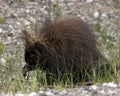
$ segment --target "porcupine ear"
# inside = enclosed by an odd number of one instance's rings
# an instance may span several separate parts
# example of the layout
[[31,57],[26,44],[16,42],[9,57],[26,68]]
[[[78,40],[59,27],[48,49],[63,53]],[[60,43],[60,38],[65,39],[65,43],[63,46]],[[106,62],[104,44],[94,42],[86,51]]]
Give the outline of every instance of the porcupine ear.
[[23,30],[23,40],[25,41],[26,45],[27,46],[31,46],[35,44],[36,38],[36,34],[32,32],[28,32],[25,30]]

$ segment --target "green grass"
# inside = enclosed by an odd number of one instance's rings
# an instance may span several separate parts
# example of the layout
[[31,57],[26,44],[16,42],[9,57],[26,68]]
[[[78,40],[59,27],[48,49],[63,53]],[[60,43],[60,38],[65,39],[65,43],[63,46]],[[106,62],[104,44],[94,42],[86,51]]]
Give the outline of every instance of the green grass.
[[[51,87],[56,89],[60,89],[64,87],[73,87],[75,86],[72,81],[72,75],[70,74],[66,75],[66,82],[63,82],[65,81],[59,79],[61,77],[58,77],[58,80],[57,82],[53,83],[53,85],[48,85],[46,80],[46,76],[45,73],[42,73],[38,70],[29,72],[29,78],[24,79],[24,77],[22,75],[20,68],[16,66],[13,64],[13,60],[11,59],[10,58],[7,62],[8,68],[5,72],[5,73],[0,72],[1,74],[1,76],[0,76],[2,80],[1,80],[2,82],[0,84],[0,90],[1,88],[4,92],[8,93],[7,92],[13,91],[11,92],[15,93],[19,90],[23,92],[28,92],[35,91],[39,90],[40,87],[51,88]],[[106,76],[102,77],[101,76],[97,74],[96,76],[95,72],[96,73],[94,69],[93,71],[94,73],[91,80],[92,83],[98,83],[111,81],[115,81],[115,74],[112,74],[111,76],[111,72],[109,70],[105,70],[105,75]],[[113,56],[111,60],[110,62],[114,65],[115,64],[116,64],[115,58]],[[83,75],[83,80],[80,84],[84,85],[85,81],[84,83],[84,77]],[[112,57],[113,55],[112,54],[114,53],[111,53]],[[61,73],[60,75],[62,75]]]
[[98,42],[98,43],[100,47],[99,50],[100,48],[101,53],[103,53],[103,56],[106,56],[111,65],[114,70],[112,71],[114,71],[114,75],[109,74],[109,72],[107,69],[105,73],[109,75],[102,78],[96,80],[103,82],[108,80],[108,81],[112,80],[115,81],[119,79],[119,76],[116,76],[118,73],[115,68],[120,64],[120,59],[119,61],[120,55],[119,50],[120,46],[119,37],[119,30],[118,32],[114,32],[114,35],[111,35],[111,33],[107,34],[108,32],[107,33],[107,28],[106,26],[102,27],[101,26],[99,22],[95,25],[94,30],[97,36]]
[[[3,91],[7,93],[8,92],[13,91],[11,92],[16,93],[18,90],[24,92],[28,92],[35,91],[39,90],[40,87],[51,88],[51,87],[56,89],[60,89],[66,87],[73,87],[75,86],[72,81],[72,75],[71,78],[67,78],[65,83],[64,81],[63,81],[58,78],[58,81],[54,83],[52,84],[54,85],[48,85],[46,80],[46,76],[44,72],[44,74],[41,73],[40,75],[40,72],[34,71],[29,72],[29,79],[24,79],[19,68],[16,66],[14,66],[10,64],[10,66],[9,66],[7,71],[4,73],[0,72],[2,76],[0,76],[2,80],[1,80],[2,82],[0,84],[0,89],[3,89],[0,91]],[[95,83],[93,84],[99,83],[113,81],[119,81],[119,78],[115,78],[116,75],[115,74],[113,75],[114,74],[111,75],[109,70],[106,70],[106,75],[103,77],[102,77],[99,75],[93,74],[93,79],[92,77],[91,83]],[[84,85],[84,78],[83,80],[80,84]],[[112,62],[113,64],[117,64],[116,63],[113,59]],[[8,62],[11,63],[11,62],[12,61]],[[17,70],[14,70],[15,68]],[[12,69],[13,67],[14,69]]]
[[0,24],[3,24],[4,22],[4,18],[0,17]]
[[0,55],[2,53],[4,48],[3,43],[4,42],[0,42]]

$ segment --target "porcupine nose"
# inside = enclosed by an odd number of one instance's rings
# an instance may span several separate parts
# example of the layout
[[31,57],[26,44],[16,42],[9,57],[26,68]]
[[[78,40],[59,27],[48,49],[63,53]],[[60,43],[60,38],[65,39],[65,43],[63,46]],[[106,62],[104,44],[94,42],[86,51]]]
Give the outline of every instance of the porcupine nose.
[[28,68],[28,64],[26,64],[22,69],[22,73],[24,77],[27,77]]

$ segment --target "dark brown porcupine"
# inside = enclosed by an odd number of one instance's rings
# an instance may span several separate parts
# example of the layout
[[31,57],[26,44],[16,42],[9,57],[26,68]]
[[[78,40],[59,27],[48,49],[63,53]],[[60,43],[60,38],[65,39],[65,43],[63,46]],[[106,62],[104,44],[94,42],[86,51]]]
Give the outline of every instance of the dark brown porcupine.
[[53,78],[57,78],[59,74],[63,74],[61,75],[64,76],[64,74],[68,73],[72,74],[73,80],[73,82],[78,82],[87,74],[89,74],[87,78],[88,80],[88,78],[92,72],[93,69],[98,70],[95,72],[99,72],[97,71],[103,67],[101,67],[102,65],[101,60],[105,60],[103,56],[101,54],[96,46],[96,42],[95,37],[88,25],[79,18],[77,17],[65,17],[57,20],[47,26],[43,28],[38,32],[34,32],[30,33],[28,32],[24,32],[24,38],[26,43],[25,48],[25,60],[27,64],[23,67],[23,73],[24,75],[29,71],[37,69],[35,68],[39,68],[44,71],[45,71],[50,74],[47,75],[48,81],[49,83],[50,76],[51,73]]

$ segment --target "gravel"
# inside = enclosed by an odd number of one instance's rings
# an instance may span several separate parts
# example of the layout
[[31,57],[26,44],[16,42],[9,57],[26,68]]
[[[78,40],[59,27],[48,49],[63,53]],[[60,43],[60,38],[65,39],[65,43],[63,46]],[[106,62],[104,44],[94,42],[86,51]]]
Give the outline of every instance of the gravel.
[[[120,96],[120,83],[110,82],[108,83],[99,84],[88,86],[81,86],[74,88],[65,88],[61,90],[50,89],[45,91],[39,90],[41,91],[26,93],[20,93],[20,92],[15,94],[15,96],[116,96]],[[12,93],[7,93],[9,94],[1,94],[1,96],[14,96]]]
[[[52,21],[57,16],[62,15],[60,16],[67,15],[75,15],[80,17],[85,21],[92,25],[97,24],[99,20],[99,22],[103,29],[103,26],[106,26],[107,30],[107,34],[108,34],[113,37],[116,45],[113,46],[117,45],[116,41],[118,41],[117,34],[117,33],[119,29],[118,25],[120,18],[120,14],[119,9],[120,8],[116,7],[116,3],[111,0],[57,0],[51,0],[51,7],[49,7],[49,2],[46,1],[48,0],[0,0],[0,42],[3,42],[5,48],[2,54],[0,54],[0,64],[3,67],[7,66],[7,59],[9,58],[13,58],[13,60],[16,56],[16,47],[20,45],[19,53],[19,57],[22,61],[22,65],[17,65],[17,61],[13,62],[19,67],[21,67],[25,63],[23,60],[23,48],[24,50],[23,42],[21,39],[21,34],[23,29],[26,29],[31,30],[31,26],[38,22],[43,23],[49,16],[49,9],[51,8],[51,13]],[[85,86],[78,86],[74,88],[64,88],[60,90],[61,89],[48,89],[44,90],[40,89],[40,91],[25,93],[19,92],[14,95],[17,96],[120,96],[120,83],[110,82],[108,83],[98,84],[89,86],[83,85]],[[14,96],[12,92],[4,93],[3,91],[1,94],[0,92],[0,96]],[[106,57],[108,56],[107,52],[106,54],[105,53]],[[9,2],[4,2],[7,1]]]

